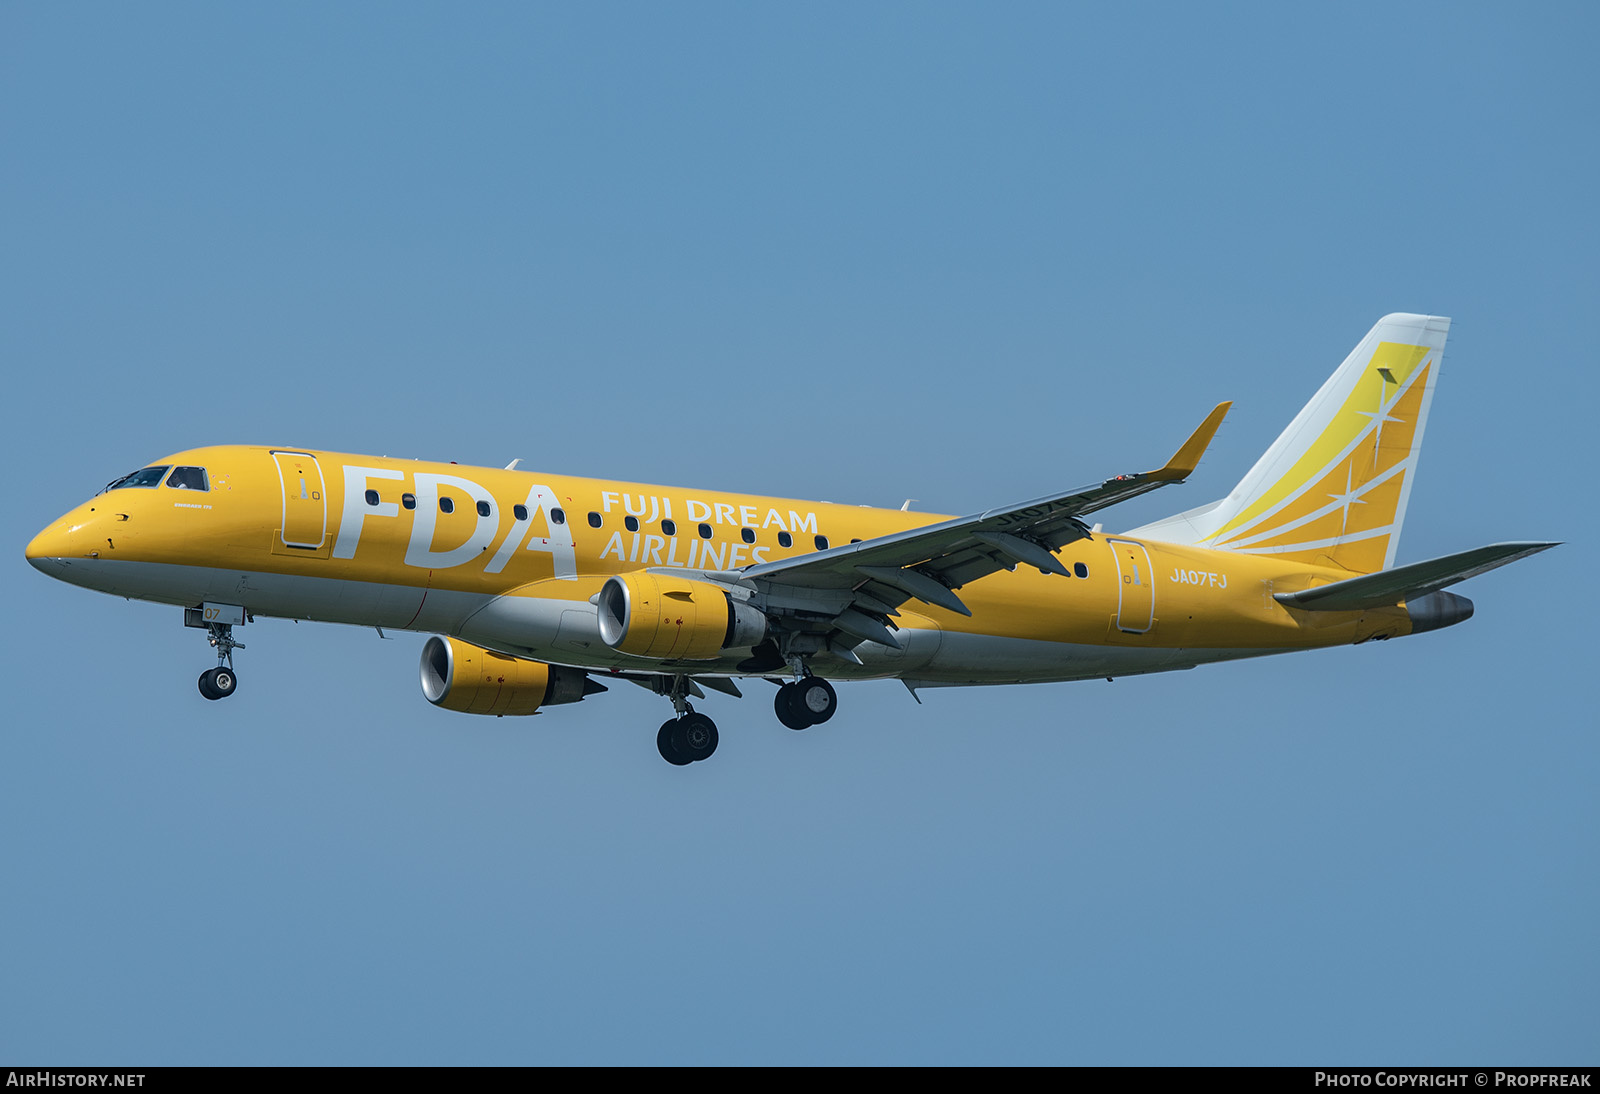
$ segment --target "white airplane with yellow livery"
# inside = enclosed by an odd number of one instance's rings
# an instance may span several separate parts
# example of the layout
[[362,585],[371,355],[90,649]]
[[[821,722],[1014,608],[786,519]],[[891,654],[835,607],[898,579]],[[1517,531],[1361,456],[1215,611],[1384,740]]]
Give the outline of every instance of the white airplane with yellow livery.
[[1119,535],[1085,519],[1113,504],[1187,478],[1232,404],[1220,404],[1162,468],[961,517],[529,473],[290,448],[221,445],[178,453],[117,480],[38,534],[26,556],[44,574],[104,592],[184,607],[185,624],[206,629],[219,663],[198,679],[208,700],[234,693],[233,629],[262,615],[431,632],[421,659],[421,685],[427,700],[450,711],[523,716],[607,690],[600,680],[629,679],[670,698],[676,713],[656,734],[660,755],[675,765],[708,758],[718,745],[717,726],[689,702],[710,689],[738,696],[741,676],[777,682],[776,717],[793,730],[827,721],[837,709],[833,680],[898,678],[911,688],[1081,680],[1189,668],[1202,663],[1398,637],[1456,624],[1472,615],[1472,604],[1444,587],[1555,545],[1542,542],[1502,543],[1397,568],[1394,556],[1448,330],[1448,318],[1395,313],[1380,320],[1237,486],[1222,500]]

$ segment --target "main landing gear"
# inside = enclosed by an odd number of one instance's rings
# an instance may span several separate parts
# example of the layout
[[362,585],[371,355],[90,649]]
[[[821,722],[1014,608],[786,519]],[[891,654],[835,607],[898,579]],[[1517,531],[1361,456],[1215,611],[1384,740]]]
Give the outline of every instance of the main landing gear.
[[673,703],[677,716],[662,724],[657,735],[657,745],[660,755],[672,765],[681,766],[709,758],[716,750],[719,740],[718,728],[708,716],[695,712],[687,700],[688,680],[683,676],[673,676],[666,693]]
[[[656,743],[661,757],[675,766],[684,766],[710,757],[716,750],[719,738],[717,727],[709,717],[694,710],[687,698],[692,684],[687,676],[655,677],[651,686],[657,693],[669,696],[678,715],[660,726]],[[828,721],[835,713],[838,705],[836,690],[827,680],[810,674],[804,663],[796,660],[794,664],[795,679],[780,685],[775,701],[775,711],[780,722],[790,729],[799,730]]]
[[218,666],[202,673],[198,680],[199,692],[208,700],[223,699],[233,694],[237,686],[237,679],[232,660],[232,652],[234,648],[244,649],[244,645],[234,640],[232,636],[232,624],[206,623],[208,643],[217,650]]
[[708,758],[714,753],[720,738],[715,723],[708,717],[691,709],[684,714],[667,721],[660,727],[657,737],[658,751],[666,761],[679,767]]
[[824,678],[803,674],[798,680],[782,684],[775,698],[775,710],[778,720],[785,726],[793,730],[802,730],[829,720],[837,710],[837,696],[834,688]]
[[812,675],[803,655],[791,654],[788,661],[793,677],[792,681],[781,684],[774,703],[777,718],[785,727],[798,731],[828,721],[837,710],[837,693],[828,680]]

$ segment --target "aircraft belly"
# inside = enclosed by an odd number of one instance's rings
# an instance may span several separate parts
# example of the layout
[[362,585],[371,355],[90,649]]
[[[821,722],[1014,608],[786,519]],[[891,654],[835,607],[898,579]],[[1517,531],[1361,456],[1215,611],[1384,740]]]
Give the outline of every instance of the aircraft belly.
[[163,563],[104,560],[73,561],[66,581],[116,595],[188,607],[206,601],[241,605],[254,615],[425,631],[451,631],[485,602],[482,594],[340,579]]
[[954,632],[946,632],[939,653],[929,663],[912,673],[896,674],[914,677],[919,686],[1004,684],[1102,678],[1188,668],[1213,660],[1278,652],[1265,650],[1203,650],[1176,648],[1134,647],[1056,642]]
[[[88,559],[65,561],[61,580],[111,594],[183,606],[207,601],[241,605],[254,615],[451,634],[470,642],[521,656],[600,671],[608,669],[736,676],[748,649],[705,661],[662,662],[619,654],[599,638],[595,607],[584,601],[484,594],[342,579],[162,563]],[[818,661],[818,672],[837,680],[903,678],[919,686],[983,685],[1091,679],[1190,668],[1198,664],[1288,652],[1285,648],[1166,648],[1060,642],[945,631],[935,627],[905,627],[896,633],[902,650],[867,641],[854,648],[861,664],[830,655]]]
[[1056,680],[1155,671],[1167,666],[1177,651],[1165,648],[1134,648],[1092,645],[954,632],[947,635],[938,656],[918,674],[918,678],[966,684],[1005,683],[1052,679]]
[[560,662],[609,663],[612,651],[599,639],[595,608],[583,602],[522,596],[503,595],[494,598],[466,619],[454,633],[463,640],[493,649],[512,651],[537,659]]
[[178,565],[146,563],[113,559],[74,559],[61,559],[61,580],[90,589],[114,595],[187,606],[212,598],[209,594],[218,584],[213,573],[208,569]]

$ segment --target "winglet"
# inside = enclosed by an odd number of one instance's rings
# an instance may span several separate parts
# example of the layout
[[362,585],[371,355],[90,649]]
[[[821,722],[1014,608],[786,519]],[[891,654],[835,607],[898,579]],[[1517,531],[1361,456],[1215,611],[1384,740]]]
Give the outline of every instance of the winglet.
[[1229,401],[1218,404],[1167,463],[1164,467],[1148,474],[1148,478],[1162,480],[1182,480],[1195,470],[1201,458],[1233,404]]

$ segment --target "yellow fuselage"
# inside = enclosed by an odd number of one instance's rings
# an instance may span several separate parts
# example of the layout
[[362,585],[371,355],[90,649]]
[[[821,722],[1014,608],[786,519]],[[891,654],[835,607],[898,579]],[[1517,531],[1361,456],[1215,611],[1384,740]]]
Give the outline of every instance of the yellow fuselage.
[[[205,468],[209,488],[137,487],[104,492],[63,515],[29,545],[29,559],[50,561],[54,577],[120,595],[188,606],[213,603],[239,604],[252,614],[446,633],[509,653],[598,670],[652,668],[599,642],[592,599],[609,576],[646,568],[729,571],[935,523],[939,515],[298,449],[221,445],[178,453],[161,463]],[[896,617],[906,649],[863,650],[863,665],[831,660],[816,671],[839,677],[900,676],[929,683],[985,683],[1076,678],[1187,667],[1201,662],[1404,635],[1412,628],[1401,606],[1358,612],[1304,612],[1283,606],[1273,596],[1339,580],[1351,574],[1272,558],[1097,533],[1056,552],[1073,578],[1018,565],[960,588],[971,618],[911,600]],[[731,655],[695,671],[732,673],[739,659]]]

